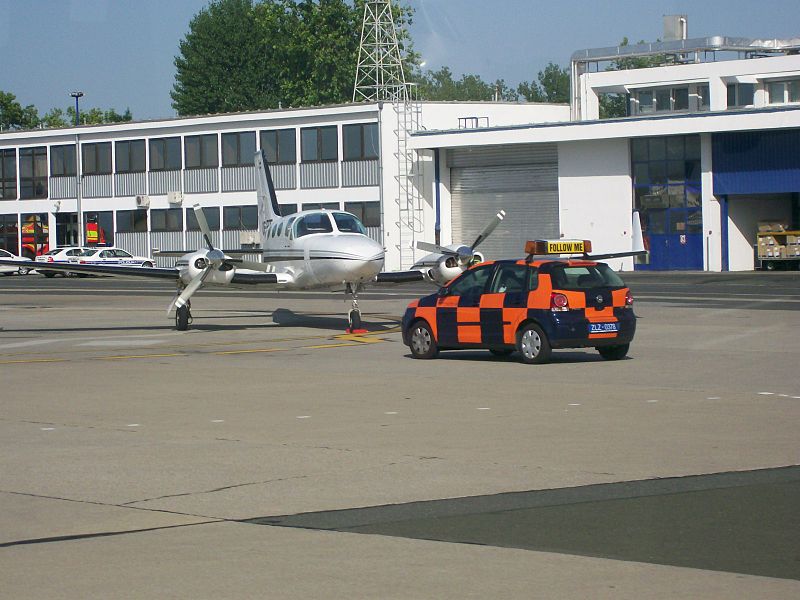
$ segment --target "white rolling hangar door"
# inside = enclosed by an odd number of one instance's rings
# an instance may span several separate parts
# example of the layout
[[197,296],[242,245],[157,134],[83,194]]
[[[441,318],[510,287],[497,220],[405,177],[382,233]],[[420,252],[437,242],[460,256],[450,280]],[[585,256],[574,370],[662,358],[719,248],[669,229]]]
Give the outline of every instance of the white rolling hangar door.
[[488,259],[523,257],[525,241],[534,239],[559,238],[558,158],[556,143],[452,149],[447,152],[451,178],[452,221],[453,243],[471,244],[483,228],[500,209],[505,209],[507,215],[505,220],[478,249]]

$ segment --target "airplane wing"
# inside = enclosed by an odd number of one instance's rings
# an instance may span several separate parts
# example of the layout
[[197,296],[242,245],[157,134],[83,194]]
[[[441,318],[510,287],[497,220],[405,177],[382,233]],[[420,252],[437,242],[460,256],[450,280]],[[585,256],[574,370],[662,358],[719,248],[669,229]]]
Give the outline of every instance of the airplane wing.
[[75,263],[46,263],[30,261],[16,261],[0,260],[0,264],[16,266],[33,270],[46,271],[55,271],[114,276],[139,277],[177,280],[179,275],[178,269],[172,268],[167,268],[108,265],[83,265]]

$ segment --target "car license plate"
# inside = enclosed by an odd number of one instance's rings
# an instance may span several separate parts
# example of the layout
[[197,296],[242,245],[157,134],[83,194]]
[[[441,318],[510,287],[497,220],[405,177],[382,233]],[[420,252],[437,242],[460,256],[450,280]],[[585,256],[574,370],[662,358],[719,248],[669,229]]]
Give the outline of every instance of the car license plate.
[[589,334],[602,333],[615,333],[619,331],[619,322],[606,322],[604,323],[589,323]]

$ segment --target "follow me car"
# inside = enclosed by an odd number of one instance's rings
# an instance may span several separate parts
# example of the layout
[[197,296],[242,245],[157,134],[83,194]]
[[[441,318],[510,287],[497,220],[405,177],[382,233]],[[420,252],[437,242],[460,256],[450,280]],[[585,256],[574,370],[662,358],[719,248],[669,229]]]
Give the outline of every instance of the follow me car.
[[[588,241],[540,241],[526,243],[527,258],[522,260],[500,260],[477,264],[433,294],[412,302],[405,312],[402,324],[403,340],[415,358],[434,358],[440,350],[485,348],[497,355],[509,355],[516,349],[525,363],[545,363],[555,348],[595,347],[604,359],[617,360],[626,356],[636,328],[636,319],[633,309],[633,297],[623,281],[608,265],[591,259],[613,256],[590,257],[591,245]],[[538,255],[580,253],[585,257],[577,259],[534,258]],[[614,256],[634,254],[620,253]]]

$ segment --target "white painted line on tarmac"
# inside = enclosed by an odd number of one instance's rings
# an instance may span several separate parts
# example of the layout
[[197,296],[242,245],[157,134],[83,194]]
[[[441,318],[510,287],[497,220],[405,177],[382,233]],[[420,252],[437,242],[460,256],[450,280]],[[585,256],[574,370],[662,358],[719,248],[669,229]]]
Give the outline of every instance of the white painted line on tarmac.
[[772,392],[758,392],[759,395],[774,395],[774,393]]
[[389,415],[396,415],[399,413],[395,411],[389,411],[384,413],[384,414]]
[[568,406],[581,406],[581,404],[579,403],[572,403],[568,404]]
[[647,403],[656,403],[659,401],[657,400],[653,399],[651,400],[647,400]]
[[491,410],[491,408],[487,407],[479,407],[475,410],[479,410],[486,411]]
[[295,417],[298,419],[308,419],[312,417],[309,415],[303,415]]
[[133,424],[128,424],[127,427],[138,427],[141,425],[137,423],[131,423]]
[[718,396],[717,396],[712,396],[705,398],[708,400],[718,400],[722,398]]
[[216,420],[211,420],[212,423],[222,423],[225,421],[221,419],[214,419]]
[[43,431],[52,431],[56,429],[52,427],[41,427],[43,428],[39,428]]

